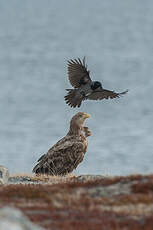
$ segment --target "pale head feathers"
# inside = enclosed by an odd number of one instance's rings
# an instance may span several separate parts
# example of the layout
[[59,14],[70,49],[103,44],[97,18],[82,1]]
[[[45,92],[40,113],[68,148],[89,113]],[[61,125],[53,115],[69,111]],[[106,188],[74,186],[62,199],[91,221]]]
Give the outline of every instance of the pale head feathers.
[[78,134],[82,128],[86,119],[89,118],[90,118],[90,114],[84,113],[85,112],[80,112],[78,113],[72,117],[71,121],[70,122],[70,127],[69,134]]

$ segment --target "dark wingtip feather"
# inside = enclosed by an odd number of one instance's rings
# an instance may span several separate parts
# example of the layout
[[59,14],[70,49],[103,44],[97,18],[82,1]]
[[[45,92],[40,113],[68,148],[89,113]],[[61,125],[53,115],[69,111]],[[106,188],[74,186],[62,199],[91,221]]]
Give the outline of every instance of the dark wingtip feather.
[[124,91],[120,93],[119,92],[119,96],[121,96],[127,93],[129,90],[128,89]]
[[80,58],[67,60],[67,65],[69,66],[74,64],[78,64],[83,66],[87,68],[87,65],[85,63],[85,55],[82,60],[82,62]]

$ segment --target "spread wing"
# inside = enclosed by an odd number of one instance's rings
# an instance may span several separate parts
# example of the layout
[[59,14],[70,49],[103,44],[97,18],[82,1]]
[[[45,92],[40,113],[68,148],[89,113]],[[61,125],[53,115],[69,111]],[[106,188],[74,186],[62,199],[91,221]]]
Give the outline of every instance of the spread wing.
[[85,56],[82,61],[79,58],[77,59],[72,60],[68,61],[68,77],[71,84],[74,88],[78,88],[82,85],[87,84],[85,83],[91,82],[91,79],[89,75],[89,71],[87,69],[87,65],[85,63]]
[[102,90],[95,91],[89,95],[88,94],[87,99],[91,100],[95,100],[110,99],[117,98],[127,93],[129,91],[127,90],[125,91],[120,93],[116,93],[116,92],[104,89],[100,89]]
[[70,172],[72,172],[83,159],[84,155],[85,152],[83,143],[82,142],[74,141],[71,144],[69,141],[64,143],[60,144],[62,145],[54,146],[49,150],[47,154],[43,155],[38,164],[34,167],[33,172],[36,173],[41,174],[60,175],[64,175]]

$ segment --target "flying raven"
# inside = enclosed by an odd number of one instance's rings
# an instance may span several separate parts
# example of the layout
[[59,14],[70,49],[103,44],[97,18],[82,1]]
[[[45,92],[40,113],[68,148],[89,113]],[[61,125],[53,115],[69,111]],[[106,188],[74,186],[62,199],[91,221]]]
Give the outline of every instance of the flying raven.
[[68,93],[65,97],[65,99],[66,103],[72,107],[80,107],[83,100],[89,99],[90,100],[94,100],[111,99],[119,97],[127,93],[129,91],[127,90],[125,91],[120,93],[116,93],[116,92],[104,89],[99,81],[92,81],[90,77],[90,72],[87,68],[87,66],[85,62],[85,56],[81,62],[80,58],[68,61],[68,76],[70,83],[74,88],[75,89],[67,89]]

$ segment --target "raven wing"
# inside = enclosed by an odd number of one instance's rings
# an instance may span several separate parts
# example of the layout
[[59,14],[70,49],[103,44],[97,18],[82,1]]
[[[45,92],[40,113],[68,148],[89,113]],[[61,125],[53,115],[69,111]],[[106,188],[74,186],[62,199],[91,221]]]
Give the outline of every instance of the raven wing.
[[120,93],[116,93],[116,92],[104,89],[100,89],[102,90],[95,91],[86,97],[86,99],[92,100],[96,100],[109,99],[118,98],[123,95],[127,93],[129,91],[127,90],[125,91]]
[[91,82],[91,79],[89,75],[89,71],[87,69],[87,65],[85,63],[85,56],[82,61],[79,58],[77,59],[72,60],[72,58],[69,62],[68,60],[68,77],[71,84],[74,88],[79,88],[81,85],[85,85],[86,83]]

